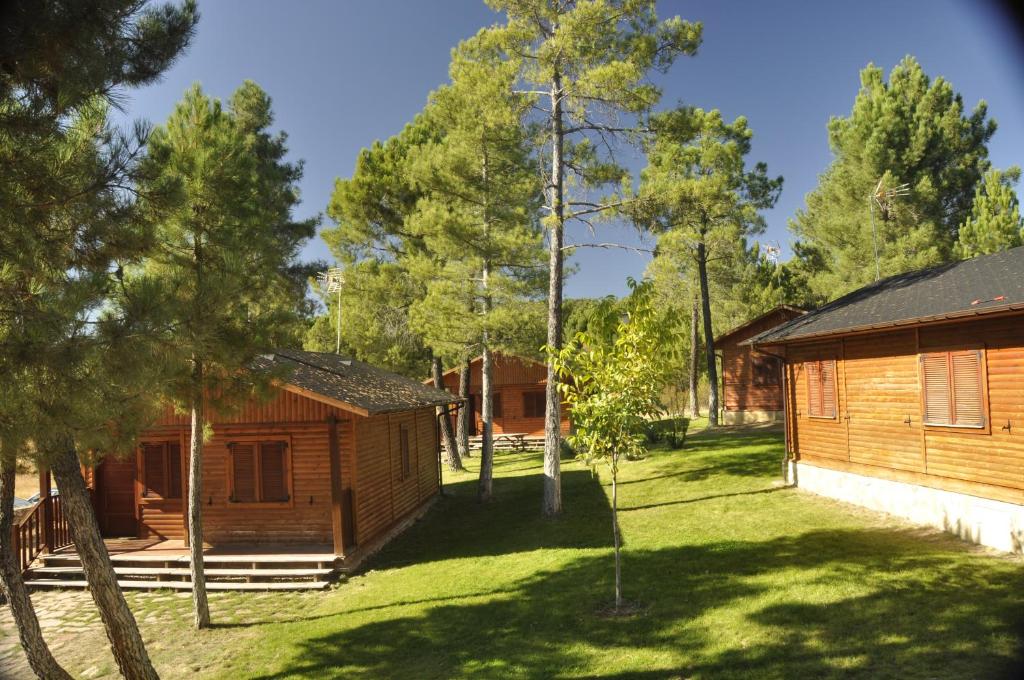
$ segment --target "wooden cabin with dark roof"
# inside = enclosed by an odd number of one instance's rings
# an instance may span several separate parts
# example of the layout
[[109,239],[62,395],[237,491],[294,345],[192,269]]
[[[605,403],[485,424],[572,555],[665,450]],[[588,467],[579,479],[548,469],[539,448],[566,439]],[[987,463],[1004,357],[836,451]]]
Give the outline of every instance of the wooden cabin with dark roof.
[[723,423],[727,425],[779,422],[783,419],[782,364],[777,357],[757,351],[744,341],[805,313],[802,309],[786,305],[781,305],[761,315],[724,333],[714,340],[715,351],[720,355],[722,369]]
[[746,341],[759,351],[779,356],[785,363],[786,448],[795,482],[804,489],[956,532],[964,538],[1004,550],[1021,552],[1024,541],[1024,246],[1006,251],[880,280]]
[[[440,473],[438,424],[435,407],[452,403],[452,395],[364,363],[324,353],[283,350],[258,358],[254,370],[273,370],[284,375],[268,401],[252,401],[232,416],[212,419],[212,436],[204,446],[202,499],[205,543],[209,544],[214,588],[222,572],[240,573],[239,568],[312,562],[311,571],[332,571],[337,564],[351,566],[383,544],[423,512],[440,491]],[[189,587],[187,580],[187,524],[189,417],[168,407],[161,418],[140,436],[134,457],[104,459],[90,474],[96,513],[103,536],[112,540],[115,566],[127,580],[143,566],[161,567],[165,587]],[[35,585],[75,586],[74,556],[58,553],[42,557],[48,563],[26,575]],[[266,571],[254,570],[247,580],[260,580],[256,587],[273,584]],[[158,587],[144,581],[124,581],[129,586]]]
[[[543,437],[545,428],[544,422],[546,402],[547,369],[544,363],[495,351],[493,359],[493,425],[495,435],[519,434],[531,438]],[[482,433],[482,387],[481,356],[470,361],[470,398],[466,407],[469,412],[470,436],[476,436]],[[459,394],[459,369],[455,367],[442,375],[443,387],[453,394]],[[568,434],[570,426],[568,407],[562,404],[560,429],[563,435]]]

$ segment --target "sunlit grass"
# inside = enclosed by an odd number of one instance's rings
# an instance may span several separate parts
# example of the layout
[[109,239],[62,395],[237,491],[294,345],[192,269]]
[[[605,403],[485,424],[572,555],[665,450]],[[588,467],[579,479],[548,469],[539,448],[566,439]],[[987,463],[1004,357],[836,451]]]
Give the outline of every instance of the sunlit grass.
[[[446,494],[424,519],[374,560],[368,571],[324,594],[210,594],[217,628],[201,633],[190,631],[187,595],[131,595],[156,665],[164,677],[350,678],[553,677],[661,678],[987,678],[1005,675],[1016,663],[1024,612],[1024,574],[1020,560],[982,553],[954,539],[779,485],[780,434],[764,430],[703,432],[696,422],[684,450],[656,450],[645,460],[627,463],[621,472],[620,519],[624,537],[624,586],[626,598],[642,607],[639,614],[623,619],[599,615],[612,598],[611,520],[606,483],[573,461],[563,463],[565,515],[557,520],[542,519],[539,454],[498,455],[494,502],[482,507],[475,502],[475,456],[464,474],[445,474]],[[110,668],[102,634],[95,634],[90,645],[67,645],[59,656],[77,670]]]

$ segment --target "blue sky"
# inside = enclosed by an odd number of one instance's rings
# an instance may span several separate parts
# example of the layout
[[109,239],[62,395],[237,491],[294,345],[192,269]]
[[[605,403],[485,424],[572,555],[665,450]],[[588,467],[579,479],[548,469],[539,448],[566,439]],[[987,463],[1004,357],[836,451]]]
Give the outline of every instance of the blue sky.
[[[729,0],[661,1],[658,14],[705,22],[704,43],[696,57],[681,59],[661,83],[666,107],[679,102],[722,110],[727,117],[746,115],[755,134],[751,160],[767,161],[771,173],[785,176],[785,188],[777,206],[766,214],[769,227],[761,242],[779,242],[787,253],[790,236],[785,226],[830,160],[825,126],[830,116],[848,114],[859,86],[858,71],[871,61],[888,70],[908,53],[916,56],[930,76],[943,75],[963,95],[968,109],[983,98],[1000,127],[989,148],[995,166],[1024,165],[1024,51],[1001,15],[984,2],[937,0],[910,2],[821,2],[786,0],[763,2]],[[267,0],[199,0],[202,18],[191,48],[159,84],[127,93],[126,116],[161,123],[191,83],[200,82],[208,93],[225,99],[246,77],[259,83],[273,98],[277,126],[288,133],[292,158],[305,160],[301,217],[324,211],[336,177],[350,176],[359,149],[396,133],[423,106],[430,91],[446,80],[450,50],[457,42],[499,19],[481,0],[408,0],[271,2]],[[566,284],[566,295],[574,297],[624,293],[626,276],[641,276],[648,256],[627,251],[583,249],[573,258],[578,270]],[[630,228],[609,226],[597,239],[635,244],[639,241]],[[305,249],[309,259],[330,257],[319,238]],[[568,236],[578,242],[591,238],[582,228]]]

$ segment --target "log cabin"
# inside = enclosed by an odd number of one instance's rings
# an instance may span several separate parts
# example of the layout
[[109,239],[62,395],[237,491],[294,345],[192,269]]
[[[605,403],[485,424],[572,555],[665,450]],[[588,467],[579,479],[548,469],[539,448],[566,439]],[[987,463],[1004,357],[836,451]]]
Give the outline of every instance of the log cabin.
[[[493,393],[494,431],[495,435],[510,433],[523,434],[529,437],[542,437],[544,433],[545,393],[547,382],[547,369],[545,364],[533,360],[495,352],[493,360]],[[470,435],[482,433],[481,406],[482,383],[481,378],[482,359],[478,357],[470,361],[470,399],[466,406],[470,414]],[[459,369],[455,367],[442,375],[443,387],[454,395],[459,393]],[[568,434],[570,425],[567,407],[563,404],[561,412],[561,433]]]
[[1024,246],[1007,251],[883,279],[746,341],[756,349],[779,356],[784,363],[785,422],[789,475],[803,489],[951,531],[971,541],[1019,554],[1024,543]]
[[[253,400],[231,416],[212,418],[212,436],[204,446],[202,491],[205,541],[213,547],[232,544],[325,545],[339,558],[380,543],[438,496],[440,475],[438,435],[435,408],[452,402],[452,395],[358,361],[324,353],[283,350],[259,358],[254,370],[285,371],[269,400]],[[136,456],[123,460],[107,458],[92,471],[95,507],[104,537],[129,537],[183,542],[187,539],[186,511],[190,417],[167,407],[162,417],[139,438]]]
[[772,310],[730,330],[714,340],[715,351],[719,354],[722,368],[723,423],[727,425],[783,422],[782,363],[777,357],[759,352],[744,341],[805,313],[803,309],[786,305],[780,305]]

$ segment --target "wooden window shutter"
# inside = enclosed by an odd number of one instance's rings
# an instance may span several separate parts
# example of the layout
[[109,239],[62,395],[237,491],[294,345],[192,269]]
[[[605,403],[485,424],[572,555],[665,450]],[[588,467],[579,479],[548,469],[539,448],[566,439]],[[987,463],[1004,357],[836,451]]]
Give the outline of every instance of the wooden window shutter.
[[286,478],[287,470],[285,457],[286,447],[283,442],[262,442],[260,446],[260,462],[261,500],[268,502],[285,502],[289,500]]
[[952,423],[952,406],[949,373],[948,357],[947,353],[922,355],[921,360],[924,389],[924,423],[946,425]]
[[808,412],[810,416],[822,416],[822,401],[821,378],[820,363],[815,361],[805,363],[807,375],[808,405]]
[[153,495],[164,497],[166,490],[166,479],[164,467],[164,444],[143,444],[144,490],[144,495]]
[[836,362],[833,360],[821,361],[821,373],[822,415],[829,418],[836,418],[836,396],[837,392],[836,387]]
[[255,450],[253,444],[232,444],[231,449],[232,489],[232,500],[236,502],[257,502]]
[[954,420],[955,425],[974,427],[984,426],[985,422],[982,390],[981,351],[974,350],[966,352],[956,352],[950,354]]
[[182,495],[181,446],[176,443],[167,443],[167,452],[168,486],[165,498],[180,499]]

